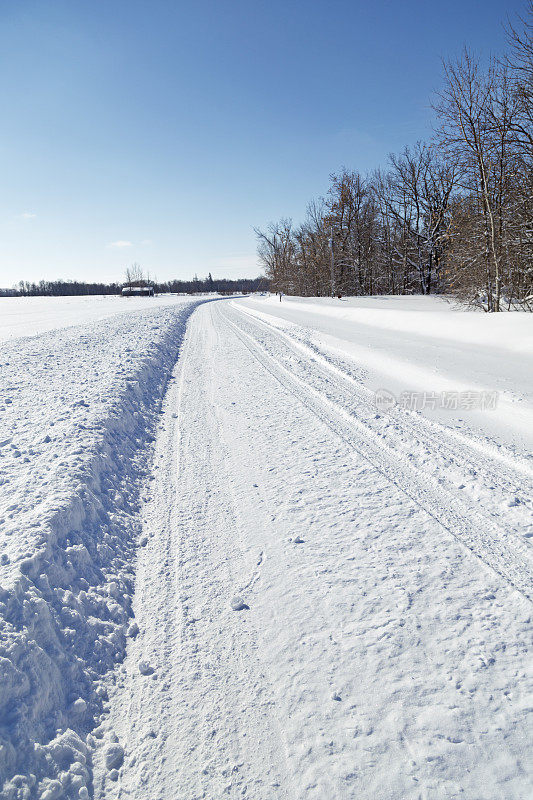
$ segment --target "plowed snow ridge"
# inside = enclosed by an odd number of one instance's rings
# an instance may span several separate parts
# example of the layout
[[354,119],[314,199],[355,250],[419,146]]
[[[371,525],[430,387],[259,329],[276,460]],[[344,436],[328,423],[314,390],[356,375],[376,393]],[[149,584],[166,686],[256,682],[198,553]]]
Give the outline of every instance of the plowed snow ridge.
[[79,798],[92,788],[91,748],[86,740],[102,712],[105,695],[98,682],[124,656],[133,585],[132,561],[140,528],[138,517],[141,490],[148,476],[150,448],[161,400],[184,333],[187,319],[199,302],[175,301],[172,308],[116,315],[106,320],[4,343],[1,350],[0,519],[0,783],[3,798]]

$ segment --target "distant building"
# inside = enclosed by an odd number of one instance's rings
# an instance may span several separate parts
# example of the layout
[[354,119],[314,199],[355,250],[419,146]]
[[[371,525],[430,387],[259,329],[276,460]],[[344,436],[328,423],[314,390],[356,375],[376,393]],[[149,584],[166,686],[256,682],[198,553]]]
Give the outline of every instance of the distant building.
[[126,297],[133,296],[154,296],[154,290],[153,286],[133,286],[127,285],[122,288],[121,294]]

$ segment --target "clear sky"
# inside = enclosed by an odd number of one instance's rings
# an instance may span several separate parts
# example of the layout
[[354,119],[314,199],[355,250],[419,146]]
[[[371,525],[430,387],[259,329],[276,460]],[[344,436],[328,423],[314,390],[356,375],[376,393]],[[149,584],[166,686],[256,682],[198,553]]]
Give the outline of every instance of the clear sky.
[[0,0],[0,286],[9,286],[21,279],[68,278],[87,280],[121,280],[125,266],[136,260],[160,279],[204,275],[239,277],[258,275],[253,229],[285,215],[300,221],[308,201],[327,192],[329,175],[344,165],[366,171],[385,163],[387,154],[428,135],[431,121],[430,96],[440,83],[441,57],[456,56],[465,42],[484,55],[505,49],[504,20],[526,10],[522,0],[449,0],[441,2],[414,0],[282,0],[235,2],[227,0]]

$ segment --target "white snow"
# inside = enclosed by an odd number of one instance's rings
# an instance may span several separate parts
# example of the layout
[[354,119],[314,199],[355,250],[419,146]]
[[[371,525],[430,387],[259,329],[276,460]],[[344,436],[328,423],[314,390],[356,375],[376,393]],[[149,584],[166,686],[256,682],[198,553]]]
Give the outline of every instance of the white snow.
[[[120,775],[116,794],[96,760],[96,797],[155,797],[354,798],[516,798],[528,796],[533,784],[527,746],[532,675],[530,652],[531,620],[531,476],[501,452],[496,457],[483,441],[458,437],[416,415],[397,410],[391,420],[378,416],[365,387],[337,361],[303,344],[299,332],[257,323],[248,313],[252,302],[201,307],[192,317],[183,354],[167,397],[156,446],[159,467],[144,521],[149,544],[139,557],[133,608],[140,630],[110,691],[110,725],[117,733],[131,759]],[[157,682],[143,680],[136,664],[146,657],[158,672]],[[520,486],[521,504],[503,511],[500,504]],[[235,615],[227,598],[242,598],[250,610]]]
[[480,412],[460,406],[457,410],[432,408],[429,402],[423,412],[428,417],[460,429],[477,433],[529,451],[533,448],[533,316],[526,313],[487,314],[467,310],[439,297],[372,297],[336,299],[283,297],[282,302],[274,295],[262,297],[256,296],[245,302],[235,301],[241,307],[282,327],[322,350],[349,361],[356,370],[358,379],[373,390],[388,389],[397,397],[404,391],[436,393],[497,391],[499,395],[495,410]]
[[151,297],[97,296],[33,297],[0,297],[0,341],[35,335],[62,328],[100,321],[119,314],[189,303],[192,299],[185,295],[162,295]]
[[[485,315],[462,311],[436,298],[364,298],[341,301],[256,297],[242,300],[140,299],[123,314],[123,298],[88,301],[82,318],[80,300],[48,307],[10,324],[0,352],[0,792],[1,800],[218,798],[266,800],[419,800],[521,800],[533,794],[531,617],[533,560],[533,469],[529,450],[532,403],[532,322],[528,314]],[[463,391],[500,391],[499,404],[493,410],[376,408],[374,390]]]
[[[102,695],[98,693],[98,679],[124,656],[133,587],[132,560],[141,526],[139,516],[141,488],[150,470],[149,451],[163,393],[178,353],[188,317],[199,301],[188,299],[164,307],[154,306],[73,327],[61,327],[38,336],[10,339],[0,349],[0,673],[0,784],[4,797],[78,797],[91,780],[87,738],[103,710]],[[61,787],[59,795],[55,782],[59,775]]]

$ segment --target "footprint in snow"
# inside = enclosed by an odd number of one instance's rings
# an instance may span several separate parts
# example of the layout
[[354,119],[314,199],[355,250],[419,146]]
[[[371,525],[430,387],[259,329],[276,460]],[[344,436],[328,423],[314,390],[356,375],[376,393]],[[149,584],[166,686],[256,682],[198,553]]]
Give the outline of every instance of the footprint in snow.
[[128,627],[127,633],[128,637],[134,638],[138,635],[139,631],[138,623],[134,622]]
[[230,603],[230,606],[233,611],[249,610],[249,606],[245,603],[243,599],[239,597],[233,597]]

